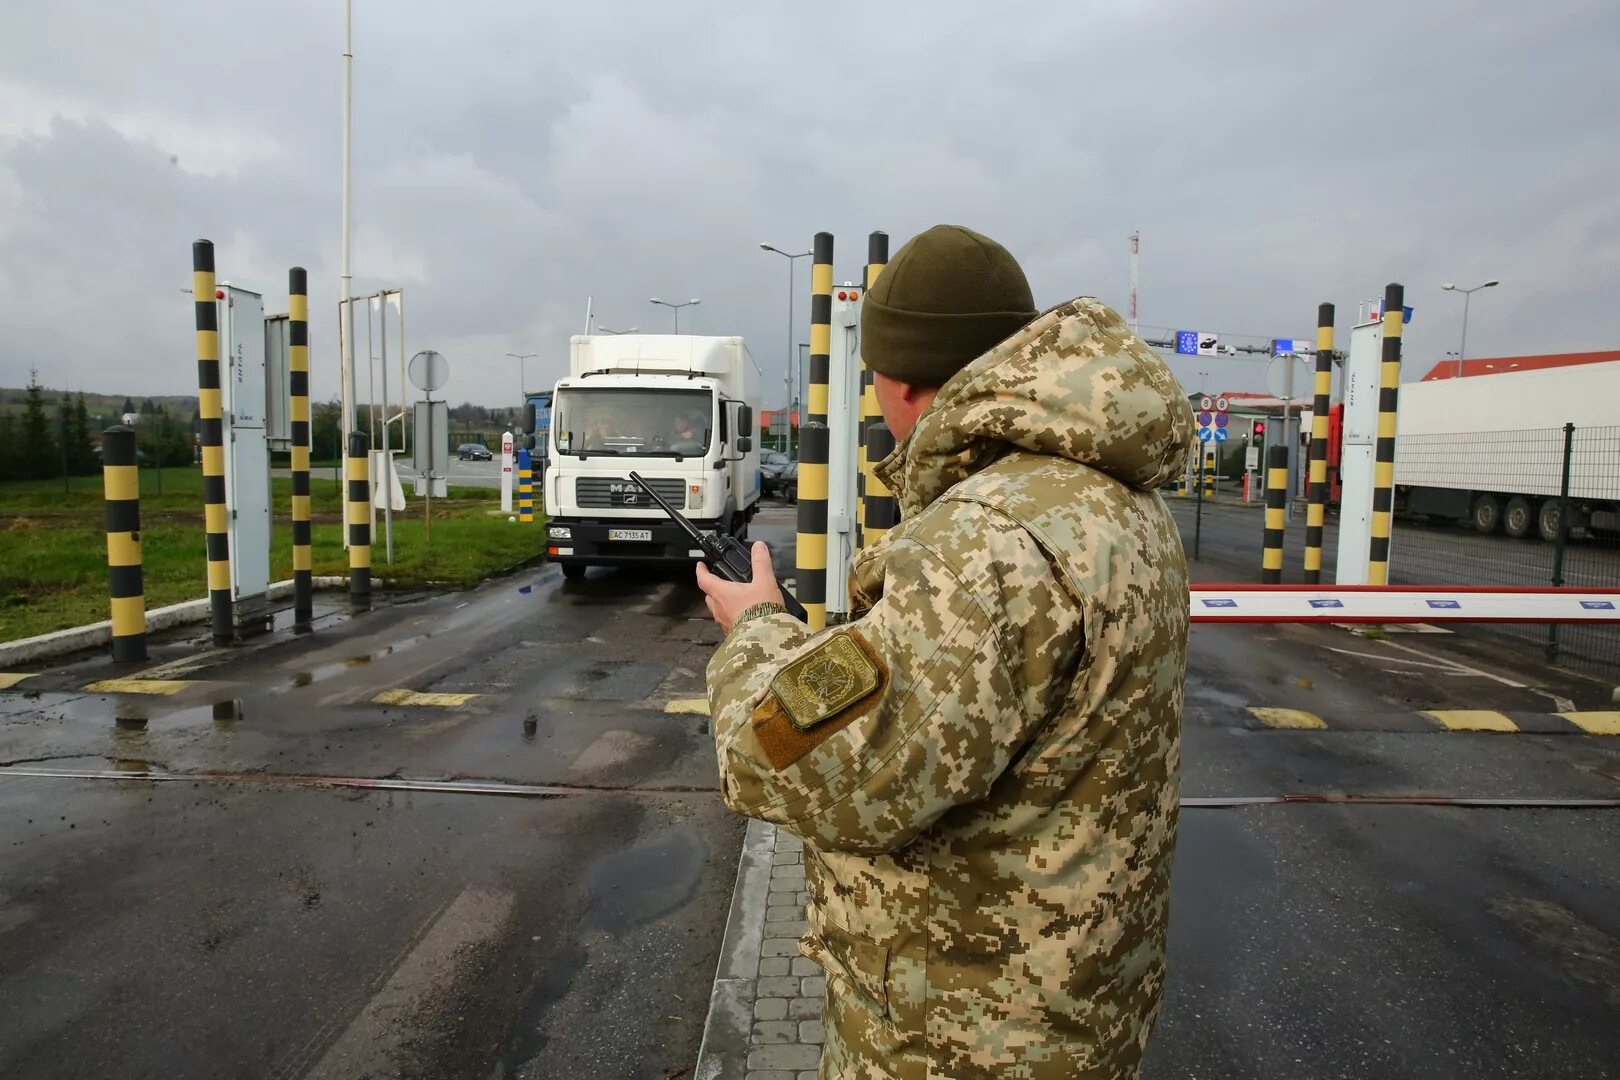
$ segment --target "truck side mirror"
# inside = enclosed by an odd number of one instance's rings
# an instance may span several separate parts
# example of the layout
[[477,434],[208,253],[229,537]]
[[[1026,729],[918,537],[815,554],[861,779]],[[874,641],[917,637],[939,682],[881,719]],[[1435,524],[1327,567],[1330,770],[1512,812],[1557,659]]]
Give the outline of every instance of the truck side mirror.
[[752,408],[747,405],[740,405],[738,409],[737,424],[737,430],[739,437],[738,444],[739,450],[746,452],[748,447],[742,445],[742,437],[746,436],[750,437],[754,427]]
[[741,436],[736,439],[736,447],[739,453],[745,454],[751,452],[753,439],[749,436]]

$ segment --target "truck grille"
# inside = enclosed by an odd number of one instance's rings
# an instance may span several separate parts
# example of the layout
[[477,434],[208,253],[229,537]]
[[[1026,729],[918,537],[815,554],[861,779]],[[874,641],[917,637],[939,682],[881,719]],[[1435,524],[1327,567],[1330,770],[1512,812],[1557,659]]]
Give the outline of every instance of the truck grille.
[[[581,509],[629,508],[656,508],[656,504],[631,481],[627,478],[589,476],[575,478],[575,500]],[[652,488],[675,508],[685,508],[685,481],[680,479],[660,478],[647,481]]]

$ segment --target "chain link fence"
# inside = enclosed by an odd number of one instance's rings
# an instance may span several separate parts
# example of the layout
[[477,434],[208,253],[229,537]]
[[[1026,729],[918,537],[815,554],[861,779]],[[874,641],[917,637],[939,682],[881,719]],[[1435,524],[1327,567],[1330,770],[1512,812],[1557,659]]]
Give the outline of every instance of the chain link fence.
[[[1397,442],[1397,511],[1390,569],[1392,583],[1620,588],[1620,426],[1577,428],[1405,436]],[[1545,649],[1548,659],[1605,676],[1620,674],[1620,626],[1496,625],[1480,629]]]

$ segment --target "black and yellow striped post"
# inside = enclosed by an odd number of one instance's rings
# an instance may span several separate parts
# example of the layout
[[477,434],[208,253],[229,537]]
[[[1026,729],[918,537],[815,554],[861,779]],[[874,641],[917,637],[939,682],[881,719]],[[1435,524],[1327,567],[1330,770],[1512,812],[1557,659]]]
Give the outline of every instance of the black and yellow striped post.
[[224,466],[223,426],[220,351],[216,289],[214,247],[210,240],[199,240],[193,243],[193,285],[199,394],[199,419],[206,540],[207,577],[214,642],[224,644],[234,637],[233,605],[229,553],[228,515]]
[[136,432],[128,427],[116,426],[103,431],[102,450],[113,661],[142,661],[147,659],[143,578],[140,537],[139,488]]
[[1383,304],[1380,379],[1370,546],[1367,584],[1377,586],[1387,585],[1394,489],[1394,461],[1404,307],[1404,287],[1397,282],[1386,285]]
[[1264,520],[1262,584],[1276,584],[1281,582],[1285,530],[1288,469],[1287,446],[1273,445],[1267,449],[1267,463]]
[[533,461],[532,452],[526,448],[520,448],[517,454],[518,482],[517,487],[517,503],[519,523],[533,523]]
[[363,606],[369,604],[371,592],[371,555],[369,461],[367,436],[362,432],[353,430],[349,435],[346,469],[348,535],[349,541],[349,589],[351,602]]
[[1216,467],[1216,455],[1213,448],[1214,444],[1205,444],[1202,473],[1204,486],[1204,496],[1211,499],[1215,493]]
[[[863,409],[869,412],[863,435],[866,486],[862,509],[863,538],[866,544],[874,542],[898,522],[898,507],[893,493],[874,469],[893,452],[895,445],[893,435],[881,413],[869,371],[865,375],[868,383],[863,400]],[[888,235],[882,231],[870,234],[866,286],[869,292],[888,261]]]
[[309,391],[309,354],[307,273],[301,266],[289,270],[288,344],[291,435],[290,459],[292,492],[291,509],[294,621],[296,626],[308,626],[313,616],[312,545],[310,462],[311,437]]
[[812,250],[809,368],[807,409],[800,431],[798,483],[798,514],[795,589],[808,614],[808,625],[815,631],[826,626],[829,428],[828,417],[832,284],[833,280],[833,235],[823,231],[814,235]]
[[1316,361],[1308,478],[1309,490],[1303,567],[1305,584],[1320,584],[1325,509],[1328,498],[1327,471],[1327,454],[1335,309],[1332,303],[1319,304],[1316,349]]

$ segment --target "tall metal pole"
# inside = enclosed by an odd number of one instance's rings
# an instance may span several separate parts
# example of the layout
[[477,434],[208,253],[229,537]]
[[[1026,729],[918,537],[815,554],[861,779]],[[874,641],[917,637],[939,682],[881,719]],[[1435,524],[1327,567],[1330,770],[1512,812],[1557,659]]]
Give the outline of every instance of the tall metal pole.
[[1469,308],[1472,290],[1468,290],[1464,292],[1465,298],[1465,311],[1462,323],[1461,340],[1459,348],[1457,364],[1457,378],[1463,377],[1464,367],[1463,363],[1466,352],[1466,336]]
[[[352,293],[351,245],[351,156],[352,132],[352,0],[345,0],[344,9],[343,95],[342,108],[341,167],[340,372],[342,401],[340,458],[348,454],[350,433],[353,429],[353,410],[355,405],[352,304],[349,299]],[[345,525],[352,525],[347,516],[350,503],[345,501]],[[349,531],[346,527],[344,534],[346,546],[349,538]]]
[[789,413],[789,428],[791,428],[792,389],[791,384],[792,378],[794,343],[794,286],[796,257],[788,256],[790,279],[787,333],[788,352],[786,360],[787,366],[787,373],[785,377],[787,403],[786,407]]
[[1295,387],[1295,354],[1289,353],[1284,356],[1286,365],[1285,378],[1283,428],[1284,444],[1287,448],[1287,465],[1288,471],[1285,489],[1285,507],[1291,507],[1295,492],[1296,455],[1297,440],[1293,427],[1293,418],[1292,405]]
[[387,316],[387,303],[385,295],[380,295],[379,312],[379,353],[381,357],[381,390],[383,402],[382,417],[381,447],[383,455],[383,475],[381,480],[384,506],[385,560],[391,566],[393,557],[392,530],[392,504],[393,466],[390,445],[388,408],[389,404],[388,371],[388,354],[386,328]]

